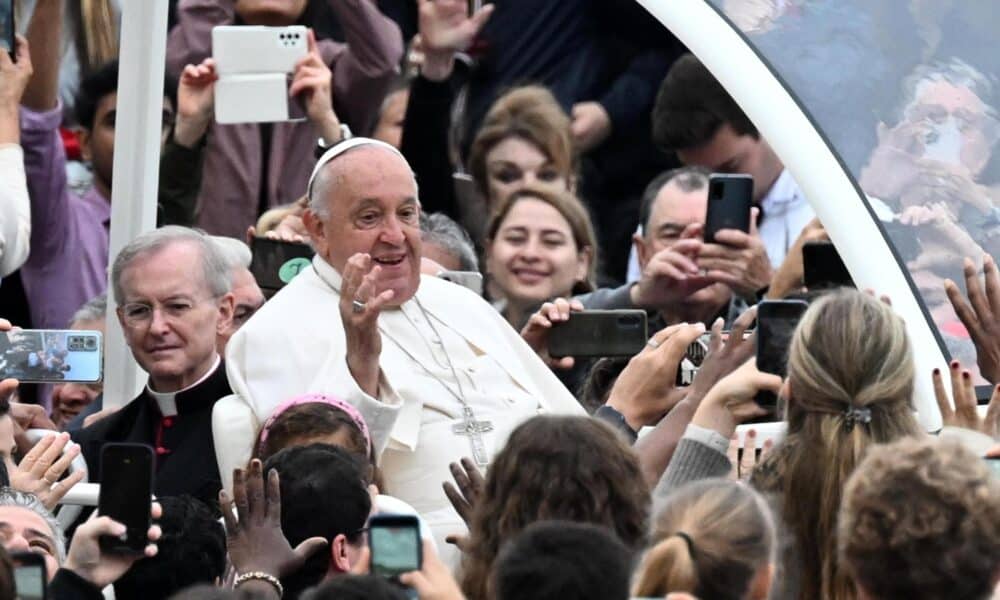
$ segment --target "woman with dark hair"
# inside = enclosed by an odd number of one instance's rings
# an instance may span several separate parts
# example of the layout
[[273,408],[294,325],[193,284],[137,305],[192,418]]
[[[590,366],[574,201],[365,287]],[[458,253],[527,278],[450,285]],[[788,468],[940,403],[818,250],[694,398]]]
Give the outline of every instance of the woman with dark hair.
[[489,582],[493,565],[502,545],[532,523],[542,520],[566,520],[603,526],[614,532],[631,551],[638,551],[645,542],[649,502],[648,489],[639,468],[638,460],[629,447],[615,432],[601,422],[585,417],[538,416],[522,424],[512,432],[505,447],[496,457],[487,474],[484,487],[472,513],[467,551],[461,567],[460,582],[467,597],[478,600],[493,597]]

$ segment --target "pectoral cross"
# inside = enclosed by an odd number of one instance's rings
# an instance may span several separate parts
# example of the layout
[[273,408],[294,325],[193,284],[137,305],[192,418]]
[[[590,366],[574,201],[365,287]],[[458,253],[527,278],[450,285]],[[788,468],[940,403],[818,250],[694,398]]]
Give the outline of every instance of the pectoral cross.
[[454,425],[452,431],[457,435],[464,435],[469,437],[472,449],[474,459],[479,467],[486,467],[488,464],[488,458],[482,434],[493,430],[493,424],[488,421],[477,421],[470,407],[466,406],[463,409],[463,418],[462,422]]

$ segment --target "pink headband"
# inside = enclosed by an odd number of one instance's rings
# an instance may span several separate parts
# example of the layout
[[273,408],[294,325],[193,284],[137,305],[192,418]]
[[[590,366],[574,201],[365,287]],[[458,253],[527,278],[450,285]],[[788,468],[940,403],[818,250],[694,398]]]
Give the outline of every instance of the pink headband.
[[260,436],[259,450],[263,451],[269,430],[279,415],[294,406],[312,403],[318,403],[330,405],[346,413],[358,427],[365,439],[368,456],[372,451],[372,444],[369,429],[364,419],[358,410],[351,404],[337,397],[316,393],[311,393],[293,397],[283,402],[276,407],[263,425]]

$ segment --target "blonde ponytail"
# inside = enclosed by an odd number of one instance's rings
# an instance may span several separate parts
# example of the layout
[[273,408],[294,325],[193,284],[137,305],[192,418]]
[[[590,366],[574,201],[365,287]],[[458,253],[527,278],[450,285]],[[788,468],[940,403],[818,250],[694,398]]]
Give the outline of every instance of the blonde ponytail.
[[691,552],[691,544],[678,534],[664,538],[648,551],[643,559],[632,596],[643,597],[662,597],[671,592],[683,592],[694,593],[698,587],[698,571]]

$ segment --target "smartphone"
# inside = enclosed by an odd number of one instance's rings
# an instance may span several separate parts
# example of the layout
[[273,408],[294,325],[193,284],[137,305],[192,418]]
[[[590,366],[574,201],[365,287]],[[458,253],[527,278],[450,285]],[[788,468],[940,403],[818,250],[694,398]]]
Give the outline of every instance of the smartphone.
[[148,542],[147,533],[151,523],[151,507],[154,479],[154,452],[150,446],[143,444],[121,443],[109,443],[104,445],[101,453],[100,484],[98,504],[98,515],[105,515],[126,526],[127,530],[121,539],[103,535],[98,541],[103,552],[137,555],[142,554]]
[[380,514],[369,518],[369,546],[371,554],[371,571],[373,575],[395,580],[403,573],[418,571],[422,568],[422,543],[417,516],[403,515]]
[[306,118],[304,106],[300,97],[290,97],[289,90],[296,63],[308,54],[308,31],[306,27],[297,25],[284,27],[242,26],[217,26],[212,29],[212,51],[219,77],[214,89],[216,121],[223,124],[292,121],[300,121]]
[[554,357],[599,357],[632,356],[640,352],[648,341],[646,312],[641,310],[586,310],[581,312],[571,312],[568,320],[553,324],[549,337],[549,354]]
[[11,553],[11,559],[14,566],[14,581],[16,592],[16,597],[20,600],[46,600],[48,596],[47,592],[48,584],[48,576],[44,557],[40,553],[30,552]]
[[753,205],[753,181],[751,175],[741,174],[712,174],[709,179],[709,193],[703,238],[706,243],[716,243],[715,238],[717,232],[723,229],[733,229],[746,232],[750,232],[751,209]]
[[16,31],[14,17],[14,0],[0,0],[0,49],[6,50],[10,56],[12,60],[16,60],[16,44],[15,35]]
[[467,0],[468,9],[467,13],[469,17],[471,17],[482,8],[483,2],[482,0]]
[[828,241],[814,241],[805,243],[802,248],[804,280],[806,288],[811,291],[841,287],[855,287],[853,280],[835,247],[833,243]]
[[15,330],[0,333],[0,379],[14,378],[22,382],[53,383],[78,382],[85,383],[99,383],[102,379],[103,354],[102,349],[102,335],[99,331],[79,330]]
[[478,295],[482,295],[483,291],[483,277],[479,272],[471,271],[464,271],[442,270],[435,275],[441,279],[460,285],[469,289]]
[[[799,300],[779,300],[775,301],[764,301],[759,304],[757,313],[756,366],[760,371],[785,377],[787,372],[788,348],[793,334],[802,316],[809,306],[806,302]],[[769,391],[760,391],[755,399],[762,408],[773,410],[777,407],[777,395]]]
[[262,237],[255,237],[252,241],[252,256],[250,271],[266,295],[272,295],[288,283],[303,270],[310,267],[314,252],[310,245],[305,244],[273,240]]

